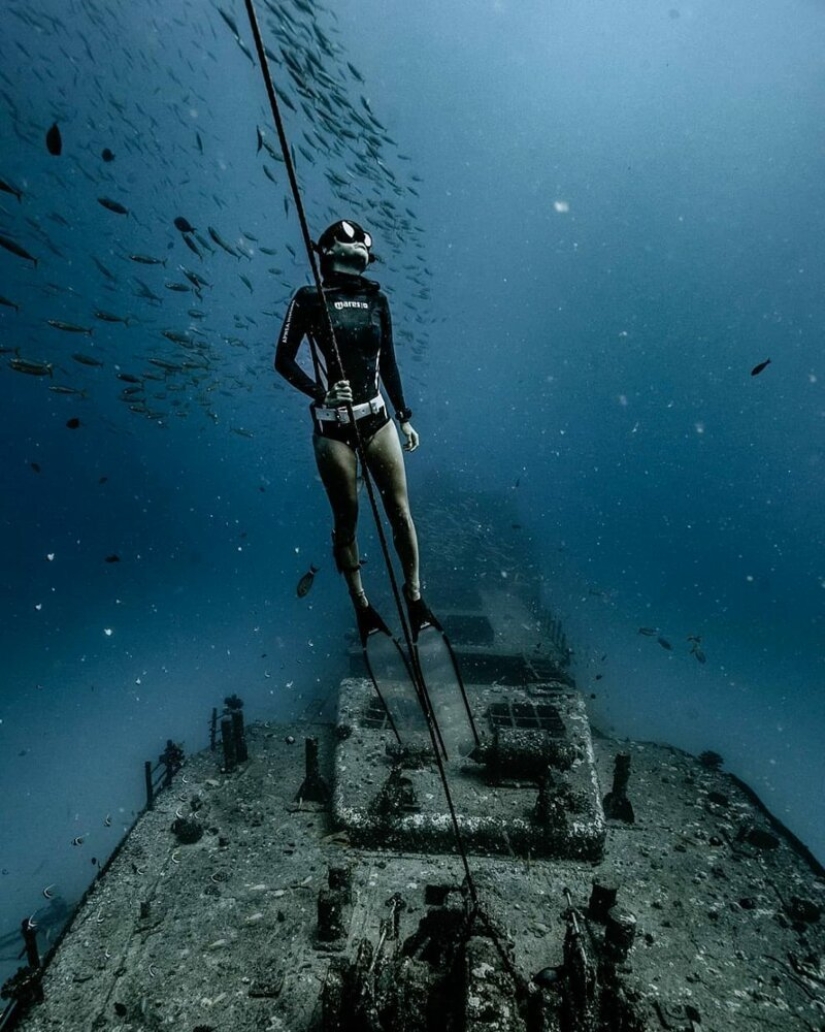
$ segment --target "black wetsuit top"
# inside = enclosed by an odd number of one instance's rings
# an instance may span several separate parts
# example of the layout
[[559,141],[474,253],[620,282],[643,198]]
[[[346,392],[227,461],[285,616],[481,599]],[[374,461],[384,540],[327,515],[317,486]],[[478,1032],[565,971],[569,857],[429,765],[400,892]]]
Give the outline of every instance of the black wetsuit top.
[[[324,292],[345,376],[349,381],[353,392],[353,406],[372,400],[379,394],[379,380],[383,385],[396,412],[406,408],[394,347],[389,302],[377,283],[357,275],[333,274],[324,279]],[[314,287],[307,286],[299,289],[291,300],[278,340],[274,367],[289,382],[320,405],[329,387],[322,380],[332,382],[339,377],[334,373],[335,363],[318,292]],[[304,337],[312,338],[325,367],[320,370],[321,382],[309,376],[297,363],[296,357]],[[324,435],[334,424],[324,423],[317,427]],[[389,418],[381,414],[379,429]],[[365,417],[374,423],[376,417]]]

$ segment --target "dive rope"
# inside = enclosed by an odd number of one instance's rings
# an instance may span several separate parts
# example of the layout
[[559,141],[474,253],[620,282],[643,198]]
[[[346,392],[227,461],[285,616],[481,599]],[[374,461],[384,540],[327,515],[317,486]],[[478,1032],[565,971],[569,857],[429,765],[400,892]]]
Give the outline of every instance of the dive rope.
[[[346,379],[340,354],[326,300],[286,134],[254,6],[253,0],[245,0],[246,7],[274,120],[310,266],[326,323],[325,327],[331,346],[333,360],[337,368],[332,371],[338,379]],[[413,682],[428,728],[455,835],[456,844],[465,874],[465,880],[474,910],[478,908],[478,898],[451,793],[439,744],[440,734],[426,684],[417,663],[412,661],[410,665]],[[346,408],[354,433],[357,453],[390,583],[408,652],[412,660],[415,655],[411,632],[403,610],[402,601],[376,499],[371,476],[367,465],[365,448],[353,414],[351,402],[346,402]],[[318,363],[312,340],[313,362]]]

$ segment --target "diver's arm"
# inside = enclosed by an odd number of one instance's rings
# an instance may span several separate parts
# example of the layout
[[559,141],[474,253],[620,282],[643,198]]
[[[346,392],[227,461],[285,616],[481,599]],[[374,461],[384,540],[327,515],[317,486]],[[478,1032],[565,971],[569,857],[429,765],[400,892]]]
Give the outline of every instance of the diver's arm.
[[379,368],[381,381],[385,388],[390,401],[396,413],[404,412],[406,408],[400,374],[397,363],[393,339],[392,325],[389,305],[386,298],[382,296],[381,321],[381,342],[379,358]]
[[403,390],[395,352],[389,303],[384,297],[382,313],[382,328],[380,362],[381,379],[396,414],[401,431],[407,439],[403,450],[411,452],[418,448],[420,439],[409,420],[412,414],[404,402]]
[[326,387],[309,376],[295,360],[304,337],[311,331],[305,288],[301,288],[291,300],[277,343],[274,364],[274,369],[293,386],[317,402],[322,402],[326,395]]

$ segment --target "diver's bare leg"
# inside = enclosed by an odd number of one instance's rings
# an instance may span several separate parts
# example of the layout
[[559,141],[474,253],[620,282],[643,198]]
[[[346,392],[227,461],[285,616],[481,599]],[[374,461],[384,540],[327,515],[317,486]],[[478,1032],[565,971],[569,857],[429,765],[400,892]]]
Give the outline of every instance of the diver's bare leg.
[[394,544],[405,576],[407,598],[413,601],[420,597],[419,551],[416,532],[410,510],[403,454],[397,430],[393,423],[388,423],[373,436],[365,451],[370,471],[379,490],[392,530]]
[[358,512],[357,473],[357,461],[355,453],[344,443],[316,434],[313,439],[317,467],[331,506],[334,520],[333,541],[333,551],[337,567],[342,572],[354,603],[365,608],[367,601],[361,578],[360,559],[356,535]]

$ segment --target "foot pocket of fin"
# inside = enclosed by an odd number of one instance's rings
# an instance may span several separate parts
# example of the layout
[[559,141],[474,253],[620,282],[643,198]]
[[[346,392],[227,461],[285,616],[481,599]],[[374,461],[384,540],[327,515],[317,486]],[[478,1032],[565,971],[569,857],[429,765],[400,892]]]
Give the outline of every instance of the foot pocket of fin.
[[364,607],[356,607],[356,615],[358,626],[358,630],[362,645],[366,645],[367,640],[371,634],[381,632],[390,635],[390,631],[376,610],[369,604]]
[[408,597],[405,589],[404,593],[408,612],[412,637],[414,643],[418,639],[420,632],[427,627],[431,626],[440,631],[444,629],[424,601],[423,597],[413,600]]

